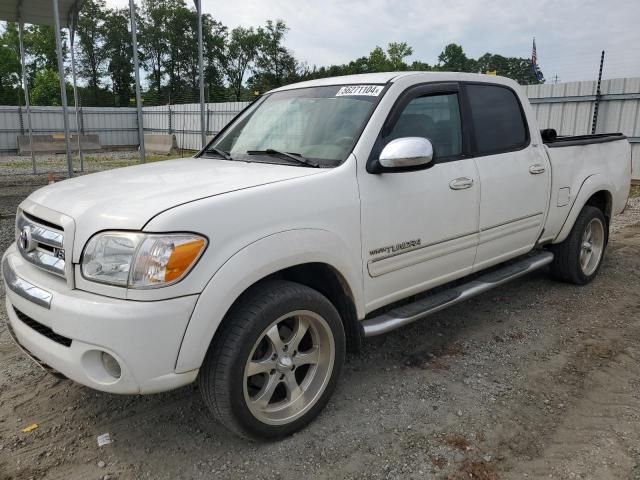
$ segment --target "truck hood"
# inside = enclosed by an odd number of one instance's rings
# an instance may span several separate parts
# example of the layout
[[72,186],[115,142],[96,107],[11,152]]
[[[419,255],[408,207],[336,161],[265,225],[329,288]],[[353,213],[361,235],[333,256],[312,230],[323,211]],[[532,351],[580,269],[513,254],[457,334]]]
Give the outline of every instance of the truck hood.
[[31,194],[29,200],[75,219],[75,240],[84,240],[97,231],[108,229],[140,229],[155,215],[170,208],[196,200],[248,188],[318,173],[322,170],[295,166],[260,163],[249,163],[206,158],[185,158],[123,168],[77,177],[47,186]]

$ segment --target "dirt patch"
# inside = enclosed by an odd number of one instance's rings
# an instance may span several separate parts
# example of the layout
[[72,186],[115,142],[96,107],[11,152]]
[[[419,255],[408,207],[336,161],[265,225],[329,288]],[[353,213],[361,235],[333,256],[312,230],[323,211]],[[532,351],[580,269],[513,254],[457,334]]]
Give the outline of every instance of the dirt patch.
[[465,461],[459,468],[457,472],[447,477],[451,480],[465,480],[469,479],[484,480],[497,480],[498,477],[495,466],[486,462],[481,462]]
[[459,434],[447,434],[444,438],[444,443],[449,446],[455,448],[459,450],[465,451],[470,449],[470,444],[468,440],[463,436]]
[[446,467],[448,462],[447,462],[446,458],[445,458],[441,456],[430,456],[431,464],[439,469],[442,469]]

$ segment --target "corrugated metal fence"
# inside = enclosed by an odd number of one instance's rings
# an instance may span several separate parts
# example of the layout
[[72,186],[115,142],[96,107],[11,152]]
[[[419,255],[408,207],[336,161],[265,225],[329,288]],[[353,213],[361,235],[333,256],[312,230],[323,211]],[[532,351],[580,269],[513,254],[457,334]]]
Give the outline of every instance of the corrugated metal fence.
[[[590,133],[591,125],[596,97],[596,81],[584,81],[555,84],[532,85],[523,87],[532,104],[541,128],[555,128],[560,135],[577,135]],[[602,82],[597,132],[621,132],[628,136],[632,144],[634,162],[634,179],[640,179],[640,78],[608,79]],[[200,128],[199,103],[144,108],[144,119],[145,133],[175,133],[179,148],[196,150],[200,145]],[[132,108],[82,108],[82,123],[85,133],[96,133],[100,135],[101,144],[107,146],[138,146],[136,110]],[[26,129],[26,112],[16,107],[0,107],[0,152],[16,151],[16,136]],[[247,102],[228,102],[206,104],[206,130],[209,135],[215,134],[246,106]],[[35,133],[59,133],[63,131],[61,109],[57,107],[33,107],[32,112]],[[75,111],[70,109],[71,128],[75,130]]]
[[[84,133],[99,135],[101,145],[107,146],[138,145],[136,108],[98,107],[86,107],[81,109],[81,126]],[[17,148],[17,136],[28,133],[27,117],[25,108],[0,106],[0,152],[15,152]],[[52,107],[39,106],[31,108],[31,120],[34,134],[51,134],[64,132],[62,111],[60,107]],[[76,132],[76,115],[74,107],[69,107],[69,120],[71,131]]]
[[[179,148],[197,150],[201,148],[200,125],[200,104],[183,104],[177,105],[150,107],[143,107],[143,120],[145,133],[175,133]],[[205,104],[205,118],[207,135],[215,135],[243,109],[247,106],[250,102],[225,102],[223,103],[213,103]]]
[[[102,145],[107,147],[124,146],[138,147],[137,117],[135,108],[97,107],[83,107],[81,111],[80,121],[83,132],[87,134],[98,134]],[[175,105],[143,108],[143,120],[145,133],[174,133],[180,148],[195,150],[200,149],[200,104],[195,104]],[[28,132],[26,109],[13,106],[0,106],[0,152],[11,153],[17,151],[17,136]],[[207,134],[211,135],[216,134],[239,112],[249,104],[247,102],[206,103]],[[31,107],[32,126],[34,134],[43,134],[64,133],[62,111],[60,107],[39,107]],[[76,119],[75,108],[69,107],[70,127],[73,134],[76,130]]]

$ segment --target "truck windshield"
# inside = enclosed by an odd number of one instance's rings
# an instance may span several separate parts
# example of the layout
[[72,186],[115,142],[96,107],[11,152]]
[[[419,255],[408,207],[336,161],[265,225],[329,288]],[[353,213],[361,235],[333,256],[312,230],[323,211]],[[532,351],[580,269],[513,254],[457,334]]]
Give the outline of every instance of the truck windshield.
[[336,166],[347,158],[378,99],[383,93],[383,85],[351,85],[347,86],[329,86],[295,89],[272,93],[259,100],[245,112],[203,152],[204,156],[214,155],[228,159],[327,167]]

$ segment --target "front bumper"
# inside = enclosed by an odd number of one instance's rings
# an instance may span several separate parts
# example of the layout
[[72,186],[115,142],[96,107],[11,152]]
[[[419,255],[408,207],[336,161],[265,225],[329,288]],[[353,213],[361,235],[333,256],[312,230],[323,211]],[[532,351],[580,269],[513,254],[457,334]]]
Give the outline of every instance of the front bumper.
[[[56,370],[72,380],[97,390],[122,394],[151,393],[169,390],[193,382],[197,375],[198,369],[175,374],[175,367],[183,336],[198,297],[194,295],[160,301],[145,302],[117,299],[68,288],[65,282],[27,263],[12,245],[2,259],[3,277],[6,293],[6,305],[10,332],[21,348],[39,363]],[[115,378],[104,365],[101,352],[107,352],[119,363],[121,374]]]

